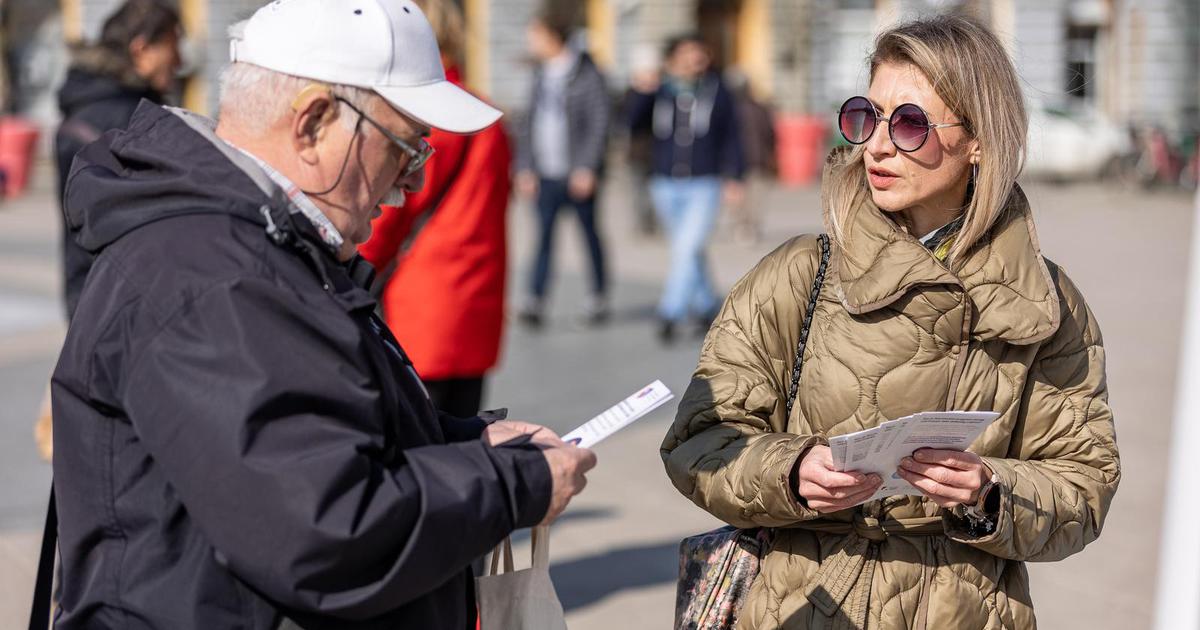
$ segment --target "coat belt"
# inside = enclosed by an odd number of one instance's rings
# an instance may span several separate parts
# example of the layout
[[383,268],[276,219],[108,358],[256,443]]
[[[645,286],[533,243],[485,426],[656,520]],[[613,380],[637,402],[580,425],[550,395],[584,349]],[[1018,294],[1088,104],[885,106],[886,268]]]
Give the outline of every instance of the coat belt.
[[[945,534],[941,517],[929,517],[881,520],[856,512],[853,522],[818,520],[799,523],[796,528],[823,533],[845,536],[832,555],[826,558],[806,590],[806,597],[820,612],[833,621],[833,630],[866,628],[870,590],[878,553],[877,543],[883,542],[891,536],[935,536]],[[930,573],[925,566],[917,628],[924,627]]]

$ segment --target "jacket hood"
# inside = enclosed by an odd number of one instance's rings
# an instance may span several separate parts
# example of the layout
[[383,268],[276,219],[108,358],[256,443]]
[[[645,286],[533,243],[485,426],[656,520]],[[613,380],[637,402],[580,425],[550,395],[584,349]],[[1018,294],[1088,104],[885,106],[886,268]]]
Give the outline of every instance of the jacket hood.
[[1000,339],[1020,346],[1046,340],[1058,329],[1060,321],[1060,302],[1046,262],[1042,255],[1027,199],[1020,187],[1015,184],[1007,206],[987,235],[969,251],[953,272],[939,263],[921,243],[890,220],[868,197],[849,216],[844,246],[836,251],[834,266],[839,294],[845,308],[853,314],[865,314],[891,305],[914,287],[932,285],[952,285],[965,290],[973,306],[974,318],[971,335],[980,339]]
[[80,108],[100,101],[117,98],[137,99],[143,98],[159,104],[163,101],[162,95],[130,70],[127,63],[111,52],[99,47],[89,47],[77,51],[64,83],[58,94],[58,106],[64,117],[69,117]]
[[260,207],[287,206],[284,194],[248,157],[216,136],[214,121],[181,109],[165,108],[143,100],[125,131],[112,131],[80,151],[69,174],[64,195],[64,210],[68,227],[81,247],[95,254],[137,228],[158,220],[189,214],[231,214],[265,226]]

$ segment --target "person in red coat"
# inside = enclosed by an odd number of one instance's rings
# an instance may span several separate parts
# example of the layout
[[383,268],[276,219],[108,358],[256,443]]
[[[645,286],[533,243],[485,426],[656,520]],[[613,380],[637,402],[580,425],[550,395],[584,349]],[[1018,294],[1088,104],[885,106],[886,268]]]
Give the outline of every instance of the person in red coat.
[[[510,194],[511,147],[502,125],[497,124],[471,137],[435,131],[428,140],[437,152],[426,166],[426,186],[399,207],[386,206],[374,222],[372,238],[360,247],[360,252],[385,278],[381,302],[387,323],[409,355],[438,408],[458,417],[472,417],[480,410],[486,373],[497,364],[502,340],[506,270],[506,212]],[[438,39],[448,79],[461,86],[460,73],[455,63],[462,39],[462,17],[452,2],[428,0],[418,3],[431,22]]]

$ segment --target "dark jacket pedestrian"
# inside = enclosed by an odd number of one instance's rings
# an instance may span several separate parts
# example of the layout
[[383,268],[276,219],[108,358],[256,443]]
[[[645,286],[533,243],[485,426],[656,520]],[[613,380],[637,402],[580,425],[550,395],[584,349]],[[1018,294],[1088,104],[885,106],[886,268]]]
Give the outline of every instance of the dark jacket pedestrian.
[[[142,99],[162,104],[179,60],[177,46],[180,21],[175,10],[155,0],[129,0],[105,22],[99,41],[76,50],[65,81],[57,96],[62,121],[56,133],[54,147],[60,200],[75,154],[87,144],[96,140],[109,129],[124,129]],[[62,236],[64,301],[69,320],[73,313],[92,261],[91,256],[74,242],[64,224]]]
[[654,175],[678,178],[717,176],[739,180],[747,170],[739,130],[739,122],[733,95],[715,72],[709,72],[699,79],[694,86],[687,86],[666,76],[654,93],[632,92],[627,101],[627,122],[631,129],[650,128],[654,138],[651,157],[651,170]]
[[125,132],[111,132],[79,153],[66,186],[68,221],[95,262],[54,375],[55,465],[64,582],[56,628],[275,629],[285,615],[305,628],[474,628],[473,581],[468,565],[517,528],[536,525],[548,511],[552,477],[543,454],[523,439],[492,448],[479,439],[485,423],[436,413],[399,344],[374,314],[375,303],[365,289],[371,269],[361,258],[342,264],[303,217],[289,214],[286,194],[250,159],[214,135],[206,118],[143,103]]

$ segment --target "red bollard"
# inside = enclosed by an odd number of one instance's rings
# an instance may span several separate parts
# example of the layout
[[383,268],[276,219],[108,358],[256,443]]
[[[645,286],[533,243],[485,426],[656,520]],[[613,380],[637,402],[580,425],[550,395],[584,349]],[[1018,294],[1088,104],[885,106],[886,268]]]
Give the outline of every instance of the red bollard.
[[793,115],[779,115],[776,120],[777,156],[780,182],[786,185],[807,185],[813,183],[819,175],[825,152],[826,123],[821,117],[808,115]]
[[4,197],[9,199],[22,195],[27,186],[39,132],[37,127],[22,118],[9,116],[0,118],[0,168],[4,175]]

